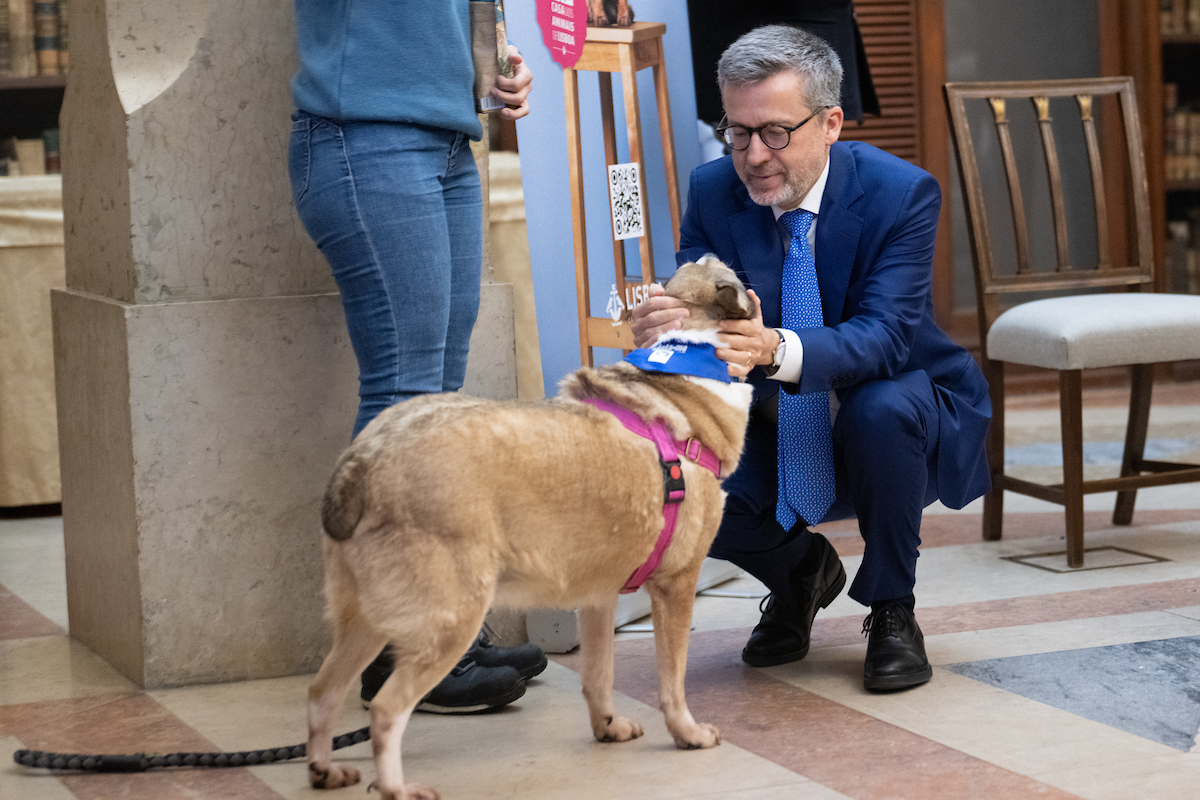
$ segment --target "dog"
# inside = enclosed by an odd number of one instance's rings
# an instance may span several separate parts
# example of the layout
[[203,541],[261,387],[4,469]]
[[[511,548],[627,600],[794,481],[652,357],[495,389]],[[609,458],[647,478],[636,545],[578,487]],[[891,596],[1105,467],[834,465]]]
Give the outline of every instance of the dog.
[[606,27],[610,26],[627,27],[631,25],[634,20],[634,13],[627,0],[587,0],[587,7],[588,11],[587,24],[591,26]]
[[[454,394],[419,396],[384,411],[362,431],[336,465],[322,508],[327,615],[333,626],[333,646],[309,689],[307,754],[310,783],[320,789],[357,784],[359,771],[332,762],[331,727],[355,678],[387,643],[395,649],[395,670],[370,704],[370,721],[378,789],[385,800],[432,800],[435,790],[403,781],[399,742],[415,705],[445,676],[472,643],[490,606],[580,608],[582,684],[595,739],[622,743],[643,735],[641,724],[615,714],[612,699],[614,614],[618,593],[655,551],[662,559],[645,584],[651,598],[659,678],[660,709],[678,748],[711,748],[721,741],[717,728],[695,722],[684,700],[684,676],[694,595],[701,564],[719,528],[725,497],[718,480],[734,472],[742,450],[753,388],[747,383],[729,381],[726,365],[710,353],[719,320],[752,318],[756,307],[735,274],[713,255],[679,268],[664,290],[685,303],[691,314],[673,343],[633,352],[650,368],[663,368],[690,341],[707,354],[711,377],[645,370],[628,361],[579,370],[563,379],[557,399],[537,405],[490,401]],[[658,421],[687,453],[671,463],[658,444],[627,427]],[[659,548],[665,518],[677,514],[674,535],[665,551]],[[663,503],[683,488],[682,503]]]

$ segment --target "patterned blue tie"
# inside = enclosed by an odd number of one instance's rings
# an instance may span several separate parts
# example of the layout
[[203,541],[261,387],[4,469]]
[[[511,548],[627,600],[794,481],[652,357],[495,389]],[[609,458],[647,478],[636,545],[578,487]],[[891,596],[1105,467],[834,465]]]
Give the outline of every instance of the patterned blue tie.
[[[777,505],[777,520],[786,531],[793,526],[798,515],[811,525],[822,520],[835,499],[835,479],[828,393],[822,390],[804,394],[791,394],[779,391],[778,458],[779,499]],[[819,327],[824,325],[814,259],[807,237],[814,216],[812,212],[797,209],[785,213],[779,218],[792,235],[782,272],[782,326],[792,330]]]

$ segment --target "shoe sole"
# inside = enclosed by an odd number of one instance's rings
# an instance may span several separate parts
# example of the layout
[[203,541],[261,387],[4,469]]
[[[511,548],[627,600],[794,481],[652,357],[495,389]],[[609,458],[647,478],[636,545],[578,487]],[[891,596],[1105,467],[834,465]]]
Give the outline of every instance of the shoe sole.
[[[472,705],[456,706],[448,706],[432,703],[424,700],[417,705],[414,710],[419,712],[449,715],[461,715],[476,714],[503,707],[515,701],[524,695],[526,689],[525,680],[521,680],[514,689]],[[363,708],[369,710],[371,701],[360,697],[360,702]]]
[[864,686],[867,690],[879,692],[893,691],[910,688],[921,685],[930,681],[932,677],[932,665],[927,665],[924,669],[918,672],[898,675],[892,675],[875,678],[864,676]]
[[[766,667],[775,666],[796,661],[805,657],[809,651],[809,646],[805,646],[803,649],[789,653],[767,657],[759,657],[742,650],[742,660],[748,665],[754,667]],[[839,574],[835,581],[820,599],[818,608],[827,608],[840,593],[846,584],[847,578],[844,568],[839,562]]]

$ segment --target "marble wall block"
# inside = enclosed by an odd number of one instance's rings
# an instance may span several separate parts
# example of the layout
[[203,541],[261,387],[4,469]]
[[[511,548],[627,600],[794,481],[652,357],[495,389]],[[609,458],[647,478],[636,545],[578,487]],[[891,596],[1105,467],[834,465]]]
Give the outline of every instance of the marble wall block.
[[[54,293],[54,311],[60,427],[63,443],[64,523],[71,632],[126,675],[147,688],[277,676],[315,670],[328,647],[328,627],[323,618],[319,502],[338,455],[348,443],[357,404],[357,370],[337,294],[129,305],[69,290]],[[515,397],[510,286],[485,286],[464,389],[481,396]]]
[[316,669],[328,643],[323,613],[319,501],[338,454],[347,445],[356,405],[356,370],[338,297],[333,294],[182,303],[125,304],[65,290],[55,295],[55,332],[59,350],[60,424],[70,447],[64,448],[64,523],[71,632],[131,678],[148,687],[266,677]]
[[131,303],[312,293],[335,289],[327,266],[305,233],[292,207],[286,161],[292,107],[288,82],[296,68],[294,11],[288,0],[76,0],[72,8],[72,73],[63,108],[64,207],[67,212],[68,286]]

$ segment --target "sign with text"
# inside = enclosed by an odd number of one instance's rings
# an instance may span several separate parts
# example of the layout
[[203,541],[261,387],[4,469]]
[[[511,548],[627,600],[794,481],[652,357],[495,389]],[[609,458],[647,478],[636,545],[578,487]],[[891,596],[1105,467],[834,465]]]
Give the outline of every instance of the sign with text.
[[573,68],[581,55],[586,35],[587,13],[587,0],[537,0],[537,21],[541,31],[544,44],[551,52],[553,60],[564,68]]

